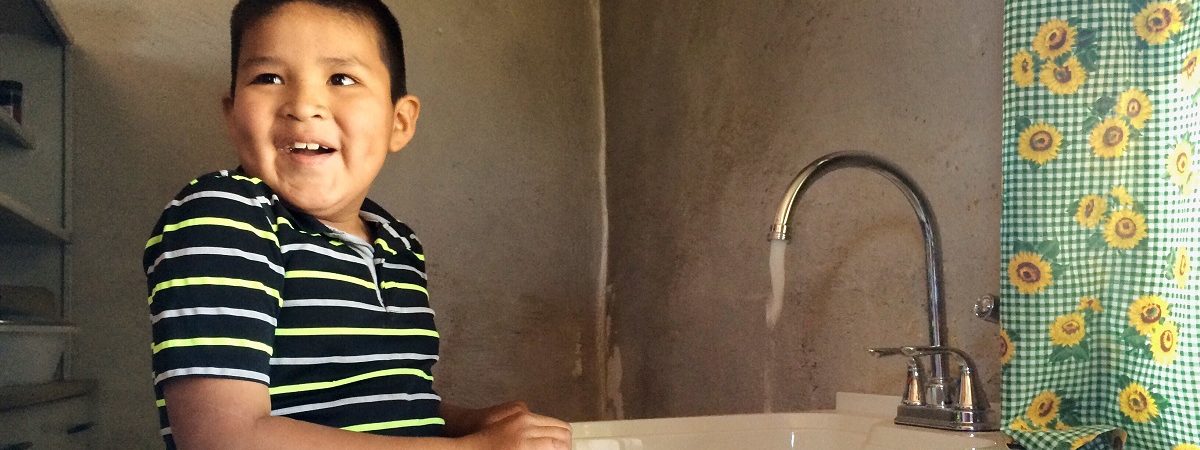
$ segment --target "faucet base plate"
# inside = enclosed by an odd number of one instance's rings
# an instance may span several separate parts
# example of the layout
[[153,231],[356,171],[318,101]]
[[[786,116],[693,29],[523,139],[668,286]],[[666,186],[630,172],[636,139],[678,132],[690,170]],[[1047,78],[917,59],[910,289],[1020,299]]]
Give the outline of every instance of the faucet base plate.
[[999,425],[990,419],[991,414],[985,410],[966,410],[929,406],[899,405],[897,409],[896,424],[955,431],[983,432],[999,430]]

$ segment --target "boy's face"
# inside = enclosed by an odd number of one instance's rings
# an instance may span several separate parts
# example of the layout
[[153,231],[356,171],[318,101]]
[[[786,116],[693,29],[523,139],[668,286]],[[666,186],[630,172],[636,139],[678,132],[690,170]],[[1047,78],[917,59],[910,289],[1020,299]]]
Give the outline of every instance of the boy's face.
[[399,151],[411,138],[420,105],[409,95],[392,104],[389,75],[380,51],[378,32],[370,22],[342,12],[301,1],[280,6],[276,11],[245,30],[236,75],[234,97],[225,99],[225,115],[229,131],[244,171],[263,180],[288,203],[330,224],[357,220],[358,210],[388,153]]

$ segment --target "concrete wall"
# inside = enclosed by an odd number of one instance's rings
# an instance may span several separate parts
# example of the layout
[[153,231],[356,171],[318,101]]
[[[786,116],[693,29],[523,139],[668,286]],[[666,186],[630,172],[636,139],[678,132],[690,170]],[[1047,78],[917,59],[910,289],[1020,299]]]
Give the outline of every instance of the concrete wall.
[[609,382],[621,387],[607,397],[608,414],[645,417],[829,408],[837,391],[900,394],[905,362],[869,358],[864,347],[927,343],[922,239],[911,209],[897,190],[881,177],[862,170],[849,170],[824,177],[801,201],[792,216],[793,238],[788,250],[786,303],[780,325],[771,333],[764,324],[764,304],[769,293],[767,232],[787,184],[808,162],[828,152],[854,149],[875,152],[903,166],[925,190],[941,223],[951,344],[965,348],[979,360],[993,400],[998,398],[997,327],[974,319],[970,311],[975,296],[998,291],[1002,2],[937,0],[873,1],[858,0],[658,1],[605,0],[601,12],[610,225],[608,319],[612,324]]
[[[534,409],[574,421],[598,415],[598,371],[594,355],[596,293],[601,253],[601,194],[600,189],[601,119],[597,7],[586,1],[543,0],[504,4],[481,0],[415,1],[388,1],[406,29],[411,91],[422,98],[424,107],[415,141],[386,165],[371,196],[417,230],[427,249],[432,297],[444,341],[444,360],[435,368],[439,390],[448,400],[475,407],[511,399],[526,399]],[[75,140],[73,319],[84,327],[74,352],[75,376],[100,379],[98,448],[160,448],[151,387],[149,332],[141,258],[142,247],[163,206],[192,176],[235,165],[219,114],[219,100],[228,84],[228,16],[233,0],[195,2],[55,0],[54,4],[76,41],[71,89]]]

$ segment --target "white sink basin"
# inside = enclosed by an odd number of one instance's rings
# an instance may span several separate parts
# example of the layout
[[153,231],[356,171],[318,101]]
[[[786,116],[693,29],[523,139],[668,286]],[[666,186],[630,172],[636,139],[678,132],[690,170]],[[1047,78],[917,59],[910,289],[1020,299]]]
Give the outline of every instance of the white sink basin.
[[[963,450],[970,449],[1005,450],[1007,439],[1002,433],[972,433],[943,431],[892,424],[897,397],[838,393],[838,410],[795,413],[758,414],[573,423],[574,450],[765,450],[788,449],[837,450]],[[879,407],[881,403],[890,405],[890,413]]]

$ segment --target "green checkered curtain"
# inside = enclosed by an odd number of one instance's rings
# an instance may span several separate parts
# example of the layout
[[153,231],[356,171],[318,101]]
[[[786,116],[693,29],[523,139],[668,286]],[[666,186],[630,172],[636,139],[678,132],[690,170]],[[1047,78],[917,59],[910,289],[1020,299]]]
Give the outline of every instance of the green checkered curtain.
[[1091,449],[1200,450],[1200,281],[1190,273],[1191,255],[1200,252],[1200,178],[1193,164],[1195,144],[1200,141],[1200,74],[1195,71],[1200,50],[1200,18],[1190,3],[1117,0],[1007,0],[1005,9],[1001,247],[1002,269],[1003,429],[1029,449]]

